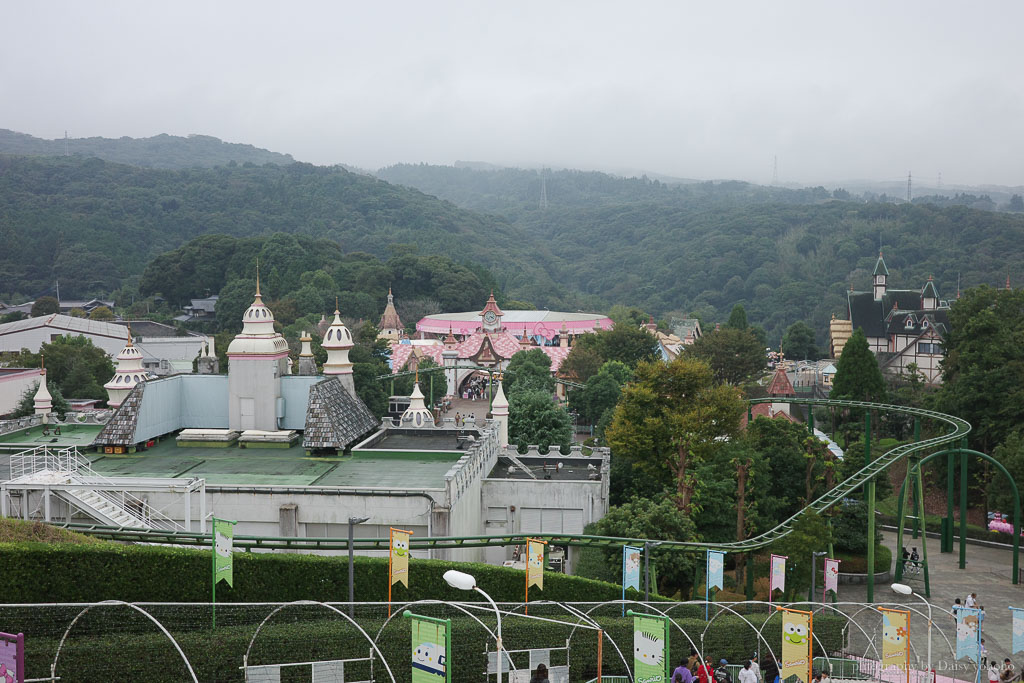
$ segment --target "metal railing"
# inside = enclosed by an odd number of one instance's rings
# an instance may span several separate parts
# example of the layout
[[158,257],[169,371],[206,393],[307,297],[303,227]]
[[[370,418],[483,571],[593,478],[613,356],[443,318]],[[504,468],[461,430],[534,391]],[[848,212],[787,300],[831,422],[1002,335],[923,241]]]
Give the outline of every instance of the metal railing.
[[[62,483],[84,487],[128,517],[141,529],[150,529],[168,532],[184,532],[188,529],[150,505],[147,501],[126,491],[114,480],[104,476],[92,469],[90,461],[79,453],[76,446],[54,452],[43,445],[12,456],[10,462],[12,481],[24,480],[30,483],[32,476],[50,473],[67,478]],[[84,506],[92,505],[74,490],[69,489],[68,494]]]

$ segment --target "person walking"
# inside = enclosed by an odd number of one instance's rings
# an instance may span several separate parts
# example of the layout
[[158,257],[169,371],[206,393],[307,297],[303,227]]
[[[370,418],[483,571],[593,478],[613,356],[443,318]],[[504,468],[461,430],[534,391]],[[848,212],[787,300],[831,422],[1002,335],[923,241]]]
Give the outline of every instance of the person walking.
[[968,608],[977,608],[977,592],[972,592],[965,600],[964,606]]
[[1015,680],[1016,674],[1014,666],[1009,658],[1005,658],[1002,666],[1000,670],[1000,683],[1010,683]]
[[760,682],[761,678],[761,674],[760,667],[757,660],[756,652],[751,656],[750,663],[750,669],[754,674],[756,681]]
[[744,665],[743,669],[740,670],[738,678],[739,678],[739,683],[759,683],[758,676],[752,669],[752,660],[747,660]]
[[694,677],[688,666],[688,660],[684,659],[680,661],[679,666],[672,672],[672,679],[673,683],[677,681],[680,683],[693,683]]
[[719,663],[719,666],[714,670],[713,675],[715,683],[733,683],[732,677],[727,668],[728,663],[726,659],[722,658]]
[[709,656],[698,668],[697,674],[699,683],[710,683],[712,676],[713,667]]
[[546,666],[542,663],[539,663],[531,678],[530,683],[549,683]]

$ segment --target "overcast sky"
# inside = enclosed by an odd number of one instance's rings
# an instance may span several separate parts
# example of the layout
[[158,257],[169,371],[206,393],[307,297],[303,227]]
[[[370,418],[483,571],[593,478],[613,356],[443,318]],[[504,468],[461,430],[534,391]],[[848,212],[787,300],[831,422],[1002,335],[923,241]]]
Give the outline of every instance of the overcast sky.
[[898,180],[911,170],[920,182],[971,183],[1024,184],[1024,2],[784,2],[522,2],[252,2],[59,2],[6,0],[0,49],[0,126],[43,137],[133,136],[200,133],[267,148],[318,164],[344,163],[372,169],[399,162],[449,163],[467,160],[611,170],[635,169],[690,178],[737,178],[767,183],[777,154],[780,182],[816,183],[855,178]]

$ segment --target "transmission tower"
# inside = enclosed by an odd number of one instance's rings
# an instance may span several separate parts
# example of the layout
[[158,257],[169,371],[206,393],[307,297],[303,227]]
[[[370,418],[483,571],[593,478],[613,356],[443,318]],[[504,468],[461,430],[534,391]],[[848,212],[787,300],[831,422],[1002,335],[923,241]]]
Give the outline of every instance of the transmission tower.
[[911,174],[908,170],[907,189],[907,195],[906,200],[909,204],[911,202],[912,194],[911,178]]
[[64,156],[69,156],[68,138],[68,134],[66,129],[65,131],[64,140],[65,143],[64,148]]
[[542,210],[546,210],[548,207],[548,202],[546,188],[546,179],[542,177],[541,182],[540,199],[539,208]]
[[773,172],[772,185],[778,185],[778,171],[777,154],[773,158]]
[[940,172],[938,172],[937,185],[938,191],[939,189],[940,193],[943,187],[942,182],[942,175],[941,170]]

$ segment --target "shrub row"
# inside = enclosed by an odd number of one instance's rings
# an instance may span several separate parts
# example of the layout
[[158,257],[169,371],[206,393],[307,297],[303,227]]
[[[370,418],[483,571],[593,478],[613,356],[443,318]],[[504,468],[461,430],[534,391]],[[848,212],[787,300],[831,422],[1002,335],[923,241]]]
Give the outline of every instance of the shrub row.
[[[143,626],[144,619],[125,607],[102,607],[82,619],[63,648],[56,673],[65,681],[121,680],[176,681],[187,680],[185,667],[169,640],[154,628],[118,630],[121,625]],[[316,606],[288,607],[273,618],[256,639],[248,662],[253,665],[363,657],[369,655],[370,643],[342,618]],[[243,681],[240,667],[260,619],[271,610],[267,606],[262,613],[249,612],[249,623],[179,632],[170,629],[201,681]],[[562,647],[571,634],[570,664],[573,680],[588,680],[596,675],[596,632],[584,628],[572,632],[572,626],[506,617],[502,623],[506,649]],[[453,679],[460,682],[482,681],[486,648],[493,650],[493,642],[478,624],[447,606],[418,606],[415,611],[452,619]],[[704,653],[709,656],[740,663],[757,650],[765,651],[751,628],[735,616],[726,615],[716,619],[704,636]],[[632,658],[632,618],[621,617],[617,609],[608,608],[596,619],[621,650],[626,663],[606,639],[603,651],[603,671],[607,675],[624,673]],[[407,620],[395,617],[383,631],[377,643],[398,681],[409,680],[410,627]],[[60,637],[37,637],[30,630],[27,634],[27,672],[30,677],[47,676]],[[842,650],[843,618],[816,614],[814,631],[824,650],[816,645],[816,655]],[[700,643],[706,623],[702,618],[677,616],[676,621],[695,643]],[[671,661],[686,658],[692,646],[674,626],[671,631]],[[781,636],[780,619],[776,616],[763,633],[777,655]],[[357,614],[359,623],[374,637],[384,624],[383,615],[365,617]],[[284,669],[282,680],[308,680],[308,670]],[[541,616],[565,618],[565,613],[538,606],[534,612]],[[379,661],[375,665],[376,681],[390,680]],[[515,662],[519,668],[528,666],[528,659],[517,655]],[[553,652],[552,663],[564,663],[564,657]],[[765,614],[750,617],[755,624],[762,624]],[[493,629],[493,621],[480,614]]]
[[[88,602],[111,600],[158,602],[205,602],[211,599],[211,550],[107,544],[89,545],[26,543],[0,544],[0,588],[7,603]],[[287,602],[296,600],[347,601],[348,557],[266,553],[236,553],[234,557],[234,588],[222,582],[217,589],[217,602]],[[412,559],[410,567],[410,587],[394,586],[394,600],[466,600],[466,593],[449,587],[442,578],[444,572],[452,568],[473,574],[481,586],[497,601],[522,602],[525,584],[524,571],[482,564]],[[599,601],[620,599],[621,588],[614,584],[550,572],[545,574],[544,590],[530,593],[536,599],[563,601]],[[354,581],[357,602],[387,601],[387,558],[355,557]]]

